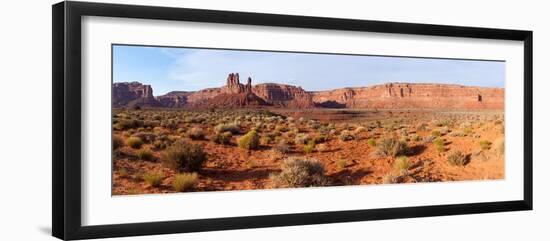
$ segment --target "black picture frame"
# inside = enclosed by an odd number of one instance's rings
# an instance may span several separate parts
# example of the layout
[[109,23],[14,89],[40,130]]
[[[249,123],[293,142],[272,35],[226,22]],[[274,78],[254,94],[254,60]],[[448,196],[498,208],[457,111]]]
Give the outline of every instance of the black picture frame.
[[[532,210],[533,199],[532,178],[532,131],[533,101],[532,94],[533,31],[436,25],[299,16],[176,8],[82,2],[61,2],[52,6],[53,25],[52,44],[53,80],[52,161],[52,230],[53,236],[62,239],[80,239],[206,231],[330,223],[465,214],[526,210]],[[305,28],[335,30],[342,30],[436,36],[444,36],[523,41],[524,47],[524,189],[523,199],[498,202],[470,203],[413,207],[307,213],[190,220],[154,222],[141,222],[136,219],[136,223],[92,226],[81,226],[81,88],[81,20],[82,16],[95,16],[183,21]]]

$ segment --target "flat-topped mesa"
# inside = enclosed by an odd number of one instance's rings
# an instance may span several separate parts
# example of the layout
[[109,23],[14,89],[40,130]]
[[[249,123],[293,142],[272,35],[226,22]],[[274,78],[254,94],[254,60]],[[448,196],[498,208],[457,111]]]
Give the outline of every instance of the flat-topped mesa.
[[138,82],[120,82],[113,84],[112,98],[113,106],[116,107],[158,107],[162,105],[157,101],[153,95],[153,88],[149,85],[144,85]]
[[448,84],[401,83],[388,83],[367,87],[347,88],[324,91],[311,92],[313,96],[313,100],[321,106],[326,107],[355,108],[408,109],[406,108],[435,109],[502,109],[504,106],[504,88],[498,88],[479,87]]
[[252,80],[249,76],[246,85],[241,84],[239,78],[239,73],[230,73],[227,78],[225,89],[226,94],[227,93],[250,93],[252,92],[252,88],[251,84]]

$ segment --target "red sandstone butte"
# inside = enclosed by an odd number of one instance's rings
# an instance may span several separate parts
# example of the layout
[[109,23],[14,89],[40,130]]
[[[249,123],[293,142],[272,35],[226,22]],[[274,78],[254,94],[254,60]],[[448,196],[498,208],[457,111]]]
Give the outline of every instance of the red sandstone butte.
[[365,87],[344,88],[324,91],[306,91],[302,87],[275,83],[263,83],[252,86],[252,80],[249,76],[245,85],[240,82],[239,73],[230,73],[227,78],[225,86],[194,91],[174,91],[161,96],[153,97],[151,86],[141,84],[137,82],[125,83],[114,83],[113,88],[113,107],[128,107],[139,105],[146,107],[188,108],[229,108],[266,106],[303,109],[308,108],[355,108],[378,109],[465,109],[504,109],[504,88],[477,87],[445,84],[390,83]]

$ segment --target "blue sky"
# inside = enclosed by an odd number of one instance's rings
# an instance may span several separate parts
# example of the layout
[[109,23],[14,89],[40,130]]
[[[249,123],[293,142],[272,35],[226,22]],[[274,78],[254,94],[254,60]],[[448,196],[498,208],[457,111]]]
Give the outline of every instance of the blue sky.
[[192,91],[212,87],[219,87],[225,84],[228,73],[238,72],[243,83],[249,75],[253,80],[253,84],[273,82],[300,86],[308,91],[367,86],[389,82],[434,83],[459,84],[463,85],[493,87],[504,87],[505,63],[496,61],[483,61],[415,58],[319,54],[287,53],[260,51],[219,50],[205,49],[150,47],[114,45],[113,50],[113,82],[137,81],[152,85],[155,95],[161,95],[170,91],[183,90]]

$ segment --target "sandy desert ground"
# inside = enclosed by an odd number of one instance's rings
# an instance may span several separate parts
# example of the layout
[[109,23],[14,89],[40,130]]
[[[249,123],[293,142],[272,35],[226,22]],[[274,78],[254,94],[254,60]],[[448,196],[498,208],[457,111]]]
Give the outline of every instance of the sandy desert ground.
[[312,109],[306,110],[284,109],[199,110],[165,109],[147,109],[141,110],[113,109],[113,195],[205,191],[235,190],[321,186],[358,185],[500,179],[504,178],[504,116],[502,111],[485,110],[475,111],[368,110],[356,109]]

